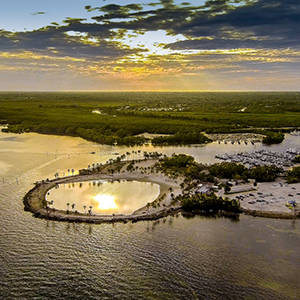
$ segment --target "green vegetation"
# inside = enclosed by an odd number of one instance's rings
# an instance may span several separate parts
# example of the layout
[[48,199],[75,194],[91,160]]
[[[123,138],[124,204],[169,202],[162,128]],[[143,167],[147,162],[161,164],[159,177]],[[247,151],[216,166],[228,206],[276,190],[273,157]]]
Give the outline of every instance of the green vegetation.
[[186,183],[191,182],[194,180],[210,182],[215,182],[214,177],[210,175],[207,171],[208,167],[202,164],[196,163],[194,157],[188,155],[182,154],[174,154],[170,157],[164,157],[159,160],[155,167],[163,173],[168,176],[172,178],[176,178],[181,175],[185,180]]
[[209,169],[210,174],[214,176],[219,178],[236,179],[247,179],[248,175],[248,170],[244,165],[230,162],[223,162],[221,163],[217,163],[210,166]]
[[273,181],[277,178],[279,174],[283,172],[283,169],[279,168],[275,166],[262,166],[258,167],[255,167],[251,169],[249,177],[256,180],[258,182],[268,182]]
[[230,162],[223,162],[214,164],[209,167],[210,174],[219,178],[222,179],[226,178],[227,179],[243,180],[254,179],[258,182],[265,182],[274,181],[279,175],[279,174],[283,172],[283,169],[277,167],[272,165],[254,167],[249,170],[244,165]]
[[294,162],[292,163],[300,163],[300,155],[298,155],[300,154],[296,155],[292,161]]
[[[166,134],[170,136],[156,137],[152,142],[158,145],[165,144],[172,145],[205,143],[210,141],[204,136],[202,132],[213,133],[254,132],[258,131],[267,135],[265,142],[270,143],[282,141],[284,130],[291,130],[300,126],[300,94],[296,92],[284,93],[162,93],[151,92],[113,93],[58,93],[20,92],[16,93],[2,92],[0,96],[0,122],[9,124],[7,131],[18,133],[27,132],[35,132],[49,134],[76,136],[99,143],[126,145],[140,144],[148,141],[147,139],[138,135],[147,132],[154,134]],[[261,128],[268,128],[268,131],[261,132]]]
[[204,194],[197,194],[189,196],[178,196],[177,199],[181,202],[182,208],[186,211],[191,211],[198,210],[207,212],[211,212],[215,213],[219,211],[224,211],[236,213],[240,213],[240,204],[238,200],[234,199],[225,198],[219,197],[213,193],[208,195]]
[[180,170],[185,170],[187,167],[196,165],[196,163],[194,157],[188,155],[182,154],[174,154],[170,157],[167,157],[161,160],[161,164],[160,165],[162,169],[169,169]]
[[295,183],[300,182],[300,166],[296,166],[298,167],[293,167],[292,169],[288,171],[287,178],[288,183]]
[[270,145],[271,144],[277,144],[281,143],[284,139],[284,134],[281,132],[277,132],[267,131],[262,133],[266,135],[263,139],[263,143],[266,144]]
[[[162,172],[166,175],[175,178],[179,176],[183,176],[186,187],[186,191],[194,187],[195,183],[204,182],[210,182],[216,184],[218,183],[219,179],[228,179],[248,181],[248,179],[254,179],[258,182],[265,182],[274,181],[283,171],[283,169],[272,165],[254,167],[250,169],[247,168],[243,165],[238,163],[228,162],[216,163],[209,166],[197,163],[192,156],[181,154],[174,154],[170,157],[165,157],[161,158],[156,166],[158,170]],[[230,192],[230,186],[223,184],[225,191]]]
[[152,140],[152,144],[157,145],[166,145],[197,144],[201,144],[206,143],[211,141],[209,138],[202,133],[198,131],[193,131],[193,132],[186,130],[180,130],[182,131],[178,132],[171,136],[161,136],[157,137]]

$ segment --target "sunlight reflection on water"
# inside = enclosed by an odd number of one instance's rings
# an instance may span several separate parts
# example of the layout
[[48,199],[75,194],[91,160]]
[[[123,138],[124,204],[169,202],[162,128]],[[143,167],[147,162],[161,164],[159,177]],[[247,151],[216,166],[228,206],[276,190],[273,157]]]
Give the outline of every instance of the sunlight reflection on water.
[[129,214],[151,202],[159,195],[160,191],[159,185],[147,182],[129,181],[122,180],[124,181],[90,181],[66,184],[62,184],[48,192],[47,199],[49,201],[54,200],[54,208],[66,210],[67,208],[81,212],[85,212],[92,208],[92,213],[101,214],[109,214],[116,213]]

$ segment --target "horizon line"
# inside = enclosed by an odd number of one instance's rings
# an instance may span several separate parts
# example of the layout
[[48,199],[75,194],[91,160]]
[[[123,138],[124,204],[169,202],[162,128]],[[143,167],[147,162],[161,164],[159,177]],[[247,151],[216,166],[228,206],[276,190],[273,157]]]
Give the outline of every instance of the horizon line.
[[241,93],[239,92],[246,93],[255,93],[262,92],[260,93],[266,92],[279,93],[300,92],[300,90],[0,90],[0,93],[52,93],[50,92],[57,93],[102,93],[100,92],[107,93],[137,93],[141,92],[150,93],[236,93]]

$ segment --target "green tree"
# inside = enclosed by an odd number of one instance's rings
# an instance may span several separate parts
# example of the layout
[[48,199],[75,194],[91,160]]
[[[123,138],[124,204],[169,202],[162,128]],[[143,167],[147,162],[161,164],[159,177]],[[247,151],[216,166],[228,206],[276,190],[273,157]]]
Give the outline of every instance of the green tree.
[[300,166],[296,166],[298,167],[293,167],[292,169],[288,171],[287,178],[288,183],[295,183],[300,182]]
[[256,180],[258,182],[267,182],[274,181],[283,170],[282,169],[272,165],[271,166],[267,165],[268,166],[260,166],[252,168],[250,172],[250,178],[252,178]]
[[267,135],[263,138],[263,143],[266,144],[270,145],[271,144],[277,144],[281,143],[284,139],[284,134],[280,132],[273,132],[269,131],[271,132],[264,132],[263,134]]
[[244,178],[247,178],[247,174],[248,170],[244,165],[236,163],[230,162],[224,162],[220,163],[217,163],[210,166],[209,169],[210,174],[216,177],[221,178],[225,178],[229,179],[234,178],[238,175]]

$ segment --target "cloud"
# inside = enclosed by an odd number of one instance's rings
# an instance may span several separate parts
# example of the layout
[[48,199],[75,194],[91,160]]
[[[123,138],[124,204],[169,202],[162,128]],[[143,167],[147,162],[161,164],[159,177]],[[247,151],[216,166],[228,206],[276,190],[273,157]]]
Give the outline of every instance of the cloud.
[[[237,1],[223,0],[208,0],[203,6],[181,5],[174,5],[172,1],[161,1],[156,3],[152,3],[153,6],[161,5],[161,8],[146,10],[130,11],[124,6],[108,5],[99,9],[104,14],[92,18],[100,23],[110,24],[112,27],[116,26],[120,28],[132,29],[155,30],[163,29],[171,33],[184,35],[191,40],[171,46],[176,47],[188,48],[192,46],[197,49],[210,48],[218,48],[220,43],[230,48],[241,47],[282,47],[299,47],[298,30],[300,23],[300,2],[293,0],[278,0],[274,5],[274,1],[268,0]],[[210,41],[194,40],[201,37],[214,37]],[[252,36],[243,37],[243,32],[251,32]],[[235,37],[230,36],[230,32],[235,32]],[[116,22],[113,20],[119,18]]]
[[[1,70],[32,69],[50,70],[57,72],[66,68],[75,74],[125,80],[135,78],[139,80],[165,76],[169,78],[176,76],[190,77],[201,78],[206,74],[216,72],[230,74],[237,72],[243,74],[244,70],[254,73],[259,73],[259,69],[270,71],[272,68],[281,71],[293,68],[293,76],[298,76],[299,72],[295,66],[300,67],[300,43],[298,29],[300,25],[300,4],[298,0],[208,0],[202,5],[196,5],[186,2],[177,5],[173,0],[158,0],[150,3],[118,5],[110,4],[99,7],[85,6],[86,11],[92,13],[91,18],[67,18],[59,23],[55,22],[48,26],[29,32],[11,32],[0,29],[0,50]],[[16,62],[13,66],[12,61]]]
[[[85,18],[67,18],[63,21],[64,25],[60,26],[56,23],[44,28],[34,31],[10,35],[6,32],[0,32],[0,50],[12,49],[39,50],[51,47],[59,48],[62,53],[67,52],[76,56],[80,53],[84,55],[97,55],[95,45],[88,45],[84,39],[68,38],[65,33],[71,31],[86,33],[90,39],[93,38],[98,40],[98,55],[117,54],[120,50],[117,44],[108,43],[108,39],[114,39],[117,32],[129,30],[142,32],[163,30],[171,35],[183,35],[187,40],[166,44],[165,48],[176,50],[194,49],[199,50],[209,49],[262,48],[299,48],[300,44],[298,29],[300,25],[300,2],[295,0],[279,0],[275,2],[270,0],[207,0],[204,5],[195,6],[185,2],[180,5],[175,5],[173,0],[162,0],[148,4],[134,4],[120,5],[112,4],[93,8],[89,5],[84,8],[90,11],[99,11],[102,15],[91,17],[95,22],[90,22]],[[128,56],[128,50],[123,47],[122,51]]]
[[[175,31],[191,37],[190,41],[171,46],[174,47],[195,47],[198,49],[214,49],[220,47],[232,48],[241,47],[270,48],[283,47],[294,47],[299,48],[300,42],[297,37],[300,23],[300,2],[292,0],[281,0],[276,2],[278,5],[266,5],[275,1],[259,1],[235,9],[231,9],[222,14],[211,17],[210,14],[197,13],[197,15],[191,19],[189,23],[179,25]],[[192,39],[200,37],[213,37],[213,40],[201,40],[195,41]],[[252,35],[244,36],[244,32],[250,32]],[[235,33],[235,36],[230,35],[231,31]]]
[[34,16],[39,15],[43,15],[47,13],[44,12],[37,12],[30,14]]

